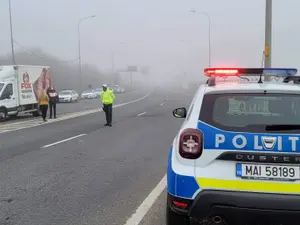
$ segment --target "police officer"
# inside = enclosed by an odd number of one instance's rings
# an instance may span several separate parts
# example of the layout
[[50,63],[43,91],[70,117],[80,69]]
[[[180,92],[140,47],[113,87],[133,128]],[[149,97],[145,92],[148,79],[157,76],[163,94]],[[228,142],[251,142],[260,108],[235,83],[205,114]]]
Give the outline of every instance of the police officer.
[[56,104],[58,101],[58,94],[54,88],[52,87],[51,86],[48,90],[49,101],[50,115],[49,119],[53,118],[52,117],[52,111],[55,119],[56,117]]
[[109,89],[108,89],[106,84],[104,84],[103,86],[102,84],[103,91],[101,91],[100,95],[103,105],[103,109],[105,113],[106,117],[106,122],[105,126],[112,126],[112,107],[115,97],[113,90]]

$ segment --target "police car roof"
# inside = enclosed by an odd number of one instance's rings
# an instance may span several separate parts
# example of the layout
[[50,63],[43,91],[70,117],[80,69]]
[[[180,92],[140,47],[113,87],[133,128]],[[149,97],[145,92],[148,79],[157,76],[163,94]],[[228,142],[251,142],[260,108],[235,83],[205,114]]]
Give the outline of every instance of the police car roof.
[[245,93],[254,92],[267,91],[279,93],[293,93],[300,94],[300,85],[298,85],[290,83],[270,83],[266,82],[264,83],[237,83],[231,84],[233,83],[227,83],[217,84],[214,86],[209,86],[205,85],[205,89],[204,93],[223,93],[238,92]]
[[[296,93],[300,94],[300,77],[294,75],[297,73],[297,69],[293,68],[205,68],[204,71],[205,76],[209,77],[205,86],[205,93],[212,92],[228,92],[226,93],[235,92],[240,92],[245,93],[266,91],[278,93]],[[265,81],[265,77],[269,77],[269,79]],[[292,83],[288,83],[292,81]]]

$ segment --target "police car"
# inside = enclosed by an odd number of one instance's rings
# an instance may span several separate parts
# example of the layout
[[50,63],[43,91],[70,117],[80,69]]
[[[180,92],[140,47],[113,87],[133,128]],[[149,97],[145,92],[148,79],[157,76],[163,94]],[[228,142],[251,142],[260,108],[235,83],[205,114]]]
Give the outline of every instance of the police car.
[[172,112],[176,118],[186,118],[173,142],[168,159],[167,180],[167,190],[168,194],[166,220],[168,225],[215,224],[300,224],[300,95],[299,76],[296,76],[297,69],[274,68],[270,69],[258,68],[208,68],[203,71],[208,78],[207,83],[200,86],[195,95],[188,110],[179,107]]

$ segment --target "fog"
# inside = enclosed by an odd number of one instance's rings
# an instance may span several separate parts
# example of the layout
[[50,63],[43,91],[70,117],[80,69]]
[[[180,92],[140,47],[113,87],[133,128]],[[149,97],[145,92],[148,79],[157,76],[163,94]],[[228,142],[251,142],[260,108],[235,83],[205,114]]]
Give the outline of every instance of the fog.
[[[52,77],[52,81],[57,90],[66,89],[70,88],[79,91],[80,87],[79,83],[80,81],[79,70],[79,66],[77,60],[63,61],[56,57],[48,54],[37,48],[33,48],[25,51],[16,52],[15,56],[15,60],[18,64],[23,65],[45,65],[50,66],[51,70]],[[99,88],[102,84],[107,83],[117,83],[122,85],[126,87],[131,86],[131,80],[130,73],[126,72],[112,73],[112,71],[101,71],[96,65],[88,64],[87,63],[82,65],[82,83],[81,88],[82,90],[89,89],[90,85],[93,88]],[[142,74],[138,72],[132,74],[133,85],[134,84],[140,85],[146,83],[141,80],[140,77],[147,78]],[[11,55],[8,55],[0,57],[0,64],[5,65],[10,65],[12,62]]]
[[[113,68],[117,71],[124,71],[128,65],[149,66],[149,74],[133,73],[133,80],[135,84],[142,83],[150,85],[158,84],[181,84],[184,79],[190,82],[199,82],[204,80],[203,69],[208,66],[209,51],[208,44],[208,18],[200,12],[206,12],[211,17],[211,61],[213,66],[260,67],[262,59],[264,44],[264,27],[265,1],[259,0],[246,1],[234,0],[185,0],[144,1],[138,0],[66,0],[62,1],[54,0],[11,0],[14,47],[16,54],[16,64],[27,64],[50,65],[53,71],[56,86],[78,88],[78,41],[77,28],[79,20],[84,17],[95,15],[97,17],[84,20],[80,24],[81,52],[83,68],[83,86],[90,84],[100,84],[104,82],[114,82],[116,76],[112,74]],[[300,49],[299,41],[300,37],[300,16],[297,11],[300,5],[299,0],[273,0],[273,42],[272,63],[273,67],[299,67],[298,53]],[[8,0],[2,0],[0,4],[0,23],[1,27],[0,44],[0,64],[11,64],[10,24],[9,19]],[[119,72],[119,81],[124,85],[130,84],[130,73]]]

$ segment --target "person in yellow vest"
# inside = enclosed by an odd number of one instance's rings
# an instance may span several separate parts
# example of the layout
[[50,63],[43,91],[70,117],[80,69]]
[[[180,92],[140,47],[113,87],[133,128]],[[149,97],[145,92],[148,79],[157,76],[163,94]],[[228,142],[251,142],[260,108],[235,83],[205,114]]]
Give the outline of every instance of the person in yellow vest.
[[49,101],[49,99],[48,95],[45,90],[42,90],[39,96],[38,101],[40,108],[41,114],[42,112],[42,117],[45,123],[47,121],[46,119],[48,107]]
[[103,104],[103,111],[105,112],[106,118],[106,122],[105,126],[112,126],[112,106],[114,102],[115,98],[115,96],[113,90],[109,89],[108,89],[106,84],[102,85],[103,89],[100,94],[101,99]]

